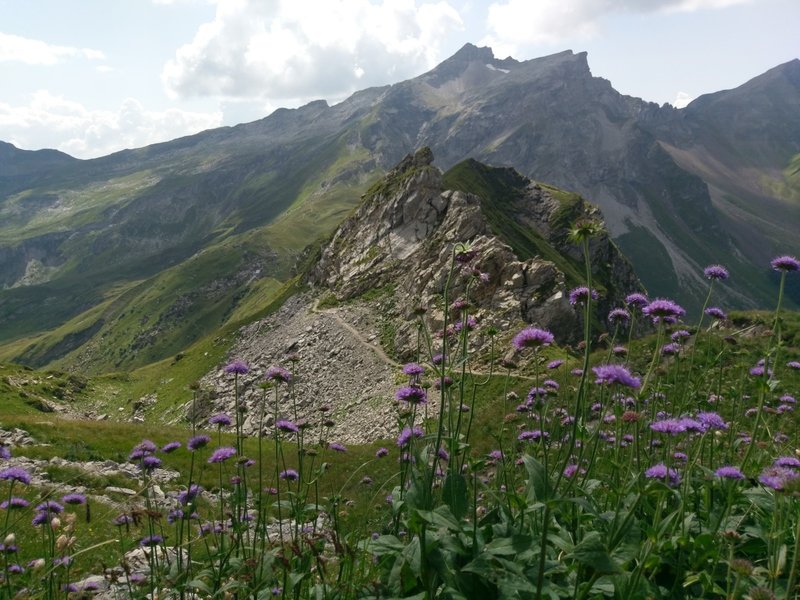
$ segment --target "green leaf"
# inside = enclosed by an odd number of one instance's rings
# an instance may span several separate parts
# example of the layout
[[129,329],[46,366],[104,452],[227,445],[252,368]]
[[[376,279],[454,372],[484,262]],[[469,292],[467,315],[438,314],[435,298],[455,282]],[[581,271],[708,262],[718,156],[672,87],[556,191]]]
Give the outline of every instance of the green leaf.
[[533,539],[530,535],[516,534],[511,536],[498,538],[489,543],[485,548],[489,553],[497,556],[516,555],[526,551],[533,545]]
[[468,508],[468,490],[465,478],[459,473],[450,472],[447,477],[444,484],[442,493],[444,502],[450,509],[455,518],[459,520],[465,516]]
[[375,540],[371,540],[367,545],[367,549],[377,556],[387,554],[400,552],[404,549],[405,544],[395,536],[391,535],[382,535]]
[[526,470],[528,474],[528,491],[529,499],[544,502],[550,498],[550,485],[548,477],[543,465],[530,455],[525,455],[523,459]]
[[410,543],[403,549],[402,554],[413,574],[419,578],[421,575],[421,549],[419,537],[414,537]]
[[439,506],[433,511],[417,511],[420,517],[427,522],[435,526],[445,528],[451,531],[461,531],[461,524],[454,516],[448,506]]
[[601,534],[595,530],[586,535],[582,541],[575,547],[572,553],[573,557],[580,563],[592,568],[599,573],[604,574],[613,574],[619,572],[619,567],[612,558],[603,542]]

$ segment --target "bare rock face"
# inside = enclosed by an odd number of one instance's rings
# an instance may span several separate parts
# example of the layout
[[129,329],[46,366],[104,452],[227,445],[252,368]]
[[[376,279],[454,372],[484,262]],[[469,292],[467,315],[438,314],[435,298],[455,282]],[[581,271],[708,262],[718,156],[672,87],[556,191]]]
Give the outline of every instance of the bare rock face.
[[[464,168],[476,168],[482,177],[497,178],[514,186],[503,198],[489,200],[465,191],[446,189],[441,171],[432,165],[432,154],[427,147],[407,157],[367,194],[361,207],[337,230],[308,279],[313,286],[329,290],[338,301],[351,300],[379,287],[392,286],[394,303],[398,315],[420,306],[429,310],[428,317],[434,326],[443,321],[443,307],[437,305],[450,277],[452,301],[463,294],[472,274],[480,273],[477,284],[471,284],[470,297],[477,305],[476,317],[501,329],[528,322],[552,330],[558,341],[570,343],[581,336],[580,313],[568,304],[568,290],[580,282],[581,248],[567,241],[567,226],[580,219],[600,219],[599,210],[572,196],[567,205],[553,193],[508,169],[494,169],[475,163]],[[592,241],[590,252],[593,271],[604,296],[598,305],[601,312],[630,291],[641,288],[630,266],[605,233]],[[548,256],[558,257],[557,261],[544,258],[541,253],[522,259],[503,237],[501,220],[513,220],[512,227],[526,229],[537,243],[546,246]],[[450,273],[454,249],[464,243],[478,252],[474,260]],[[400,325],[394,350],[400,357],[409,353],[413,325]]]
[[[201,427],[218,411],[233,416],[238,395],[244,433],[269,435],[276,419],[286,418],[307,423],[313,430],[306,439],[323,439],[343,443],[361,443],[391,437],[396,431],[398,408],[395,396],[402,362],[416,358],[420,307],[424,308],[425,323],[434,335],[443,331],[449,303],[468,297],[476,324],[469,341],[478,353],[488,347],[490,326],[499,332],[501,342],[529,323],[550,329],[560,343],[572,343],[581,338],[581,309],[569,305],[569,289],[581,283],[582,250],[568,241],[567,227],[579,219],[599,219],[599,211],[578,197],[537,185],[509,169],[494,169],[478,163],[464,165],[460,178],[478,187],[481,195],[473,193],[450,172],[444,174],[432,164],[431,150],[425,148],[405,157],[387,177],[372,188],[356,212],[340,226],[307,276],[312,292],[291,297],[279,311],[242,329],[230,357],[246,361],[251,370],[235,379],[220,368],[201,379],[207,401],[186,409]],[[604,234],[592,239],[589,258],[602,297],[597,309],[601,316],[626,293],[640,288],[630,266]],[[264,376],[271,365],[290,367],[295,375],[291,386],[263,389]],[[448,329],[458,326],[450,311]],[[462,189],[447,189],[449,180]]]

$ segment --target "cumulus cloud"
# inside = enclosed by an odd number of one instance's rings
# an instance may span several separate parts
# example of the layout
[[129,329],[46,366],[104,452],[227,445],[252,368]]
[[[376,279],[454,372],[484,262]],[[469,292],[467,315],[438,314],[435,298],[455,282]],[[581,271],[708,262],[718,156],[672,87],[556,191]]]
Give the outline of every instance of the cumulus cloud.
[[171,109],[160,111],[149,111],[137,100],[131,98],[125,99],[118,110],[89,110],[81,104],[45,91],[37,91],[26,106],[13,106],[0,102],[0,138],[24,149],[55,148],[79,158],[93,158],[126,148],[133,148],[169,140],[221,125],[222,113],[207,114]]
[[93,60],[101,60],[105,58],[103,52],[95,49],[64,46],[49,44],[43,41],[0,32],[0,62],[20,62],[31,65],[43,65],[48,66],[57,64],[67,59],[78,58]]
[[561,0],[506,0],[489,4],[487,22],[488,35],[480,42],[494,47],[498,56],[513,54],[521,46],[534,43],[553,44],[563,43],[565,39],[585,39],[594,35],[601,29],[603,19],[611,14],[669,12],[689,12],[706,9],[722,9],[733,5],[750,3],[755,0],[649,0],[645,2],[638,0],[572,0],[568,3]]
[[210,96],[234,98],[262,98],[274,101],[290,98],[340,98],[356,89],[390,83],[418,74],[435,65],[440,59],[440,43],[448,33],[463,28],[461,17],[454,7],[445,0],[426,2],[422,0],[331,0],[324,2],[313,0],[231,0],[217,4],[215,19],[199,28],[192,42],[181,47],[163,69],[162,80],[168,92],[175,97]]
[[672,103],[673,106],[677,108],[684,108],[695,99],[688,93],[681,91],[679,91],[676,96]]

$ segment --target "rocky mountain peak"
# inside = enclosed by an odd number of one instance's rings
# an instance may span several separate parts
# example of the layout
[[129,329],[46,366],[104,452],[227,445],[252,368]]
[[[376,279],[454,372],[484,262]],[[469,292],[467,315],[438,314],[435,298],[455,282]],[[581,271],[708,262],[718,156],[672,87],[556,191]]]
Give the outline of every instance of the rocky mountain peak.
[[[387,176],[367,193],[359,209],[343,223],[321,253],[321,259],[309,276],[310,283],[331,293],[338,302],[355,299],[376,288],[391,288],[398,318],[419,306],[429,309],[434,328],[443,315],[437,303],[450,276],[451,260],[455,247],[461,243],[477,250],[477,259],[457,278],[451,293],[455,296],[464,293],[471,274],[480,274],[481,284],[474,288],[478,316],[503,329],[529,322],[551,329],[561,341],[572,342],[580,336],[579,313],[568,303],[568,289],[580,283],[580,249],[567,241],[567,228],[581,218],[600,219],[599,211],[577,196],[534,183],[510,168],[497,169],[469,160],[444,173],[432,164],[433,154],[427,147],[405,157]],[[592,245],[593,262],[605,293],[602,309],[639,285],[631,268],[605,234]],[[413,325],[400,324],[394,351],[402,357],[411,338]]]

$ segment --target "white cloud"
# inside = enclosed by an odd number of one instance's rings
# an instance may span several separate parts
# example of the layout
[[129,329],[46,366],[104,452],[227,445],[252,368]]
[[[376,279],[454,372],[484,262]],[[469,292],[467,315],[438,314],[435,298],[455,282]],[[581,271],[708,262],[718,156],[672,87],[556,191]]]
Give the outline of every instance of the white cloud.
[[48,66],[57,64],[71,58],[82,58],[90,60],[102,60],[106,57],[103,52],[95,49],[64,46],[49,44],[43,41],[0,32],[0,62],[20,62],[31,65],[43,65]]
[[441,42],[448,33],[464,27],[460,15],[448,1],[400,0],[330,0],[323,2],[312,0],[230,0],[218,3],[215,19],[199,28],[192,42],[181,47],[163,69],[162,80],[167,90],[173,97],[214,96],[233,98],[261,98],[273,101],[291,98],[338,98],[363,87],[391,83],[417,74],[435,65],[440,59]]
[[694,100],[694,97],[683,91],[679,91],[676,96],[675,100],[671,103],[674,107],[679,108],[683,108],[687,106],[690,102]]
[[122,149],[139,147],[176,138],[221,125],[222,113],[200,113],[171,109],[160,111],[147,111],[138,100],[127,98],[117,111],[89,110],[81,104],[44,91],[37,91],[26,106],[13,106],[0,102],[0,139],[24,149],[55,148],[80,158],[90,158],[105,155]]
[[506,0],[490,4],[488,8],[487,25],[488,33],[481,43],[492,46],[498,56],[515,54],[520,46],[539,43],[546,44],[563,44],[565,40],[586,39],[601,31],[604,18],[613,14],[669,12],[690,12],[707,9],[722,9],[733,5],[750,3],[755,0],[571,0],[567,3],[563,0]]

